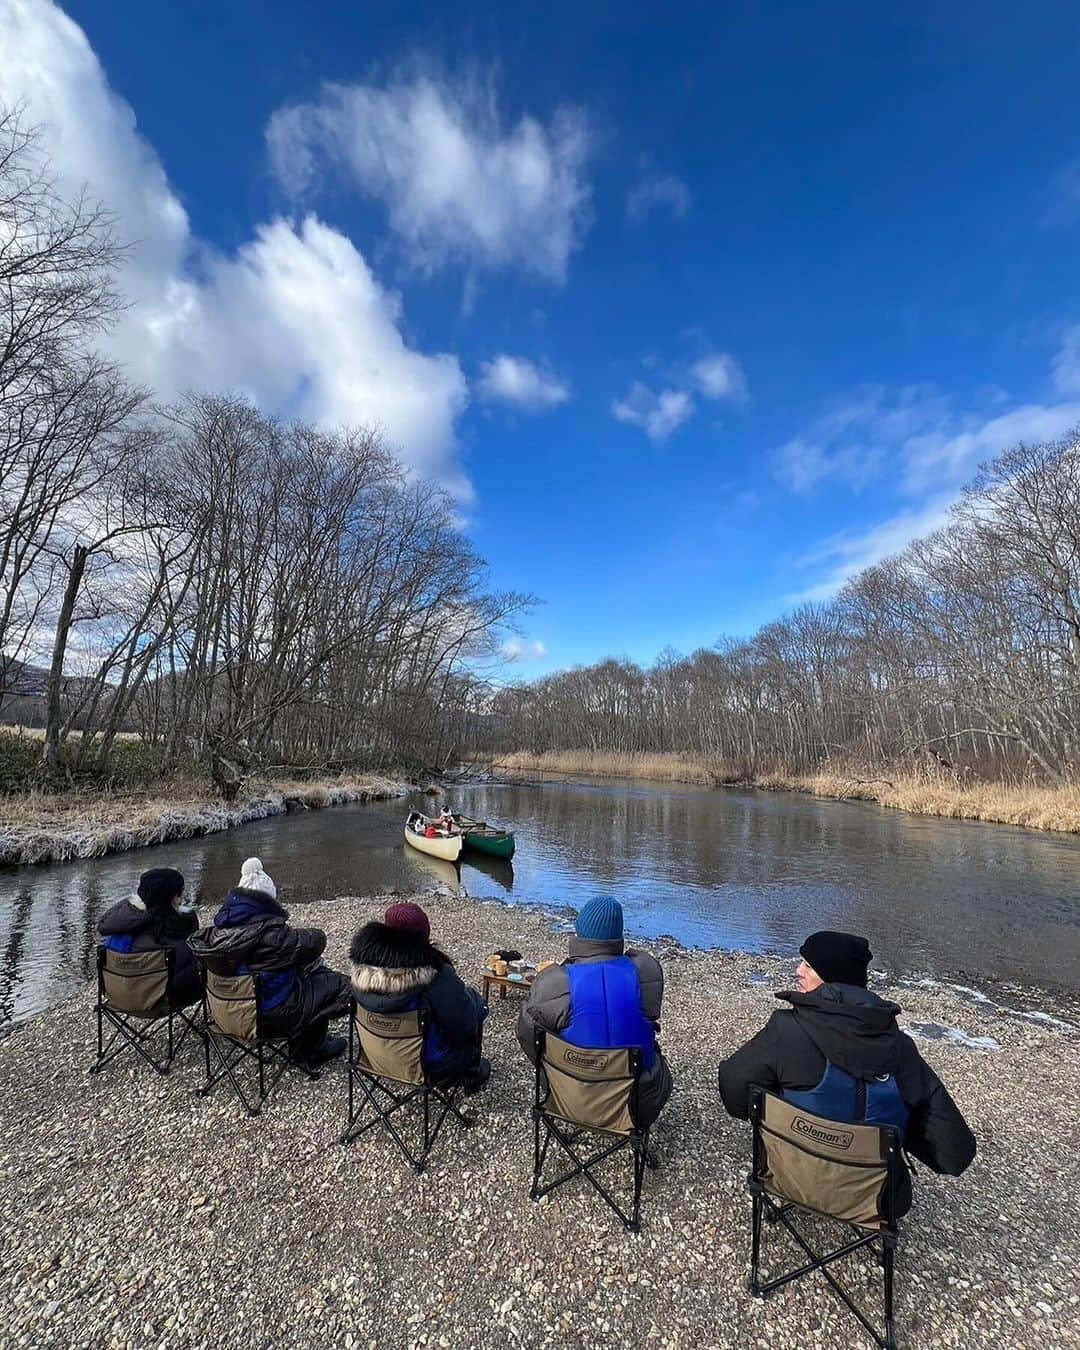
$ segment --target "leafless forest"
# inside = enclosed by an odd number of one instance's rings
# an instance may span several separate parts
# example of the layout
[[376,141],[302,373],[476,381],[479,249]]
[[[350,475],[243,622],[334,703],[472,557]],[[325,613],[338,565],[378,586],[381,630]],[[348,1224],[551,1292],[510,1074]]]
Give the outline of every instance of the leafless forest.
[[725,641],[687,657],[666,653],[649,670],[615,659],[502,691],[495,702],[500,748],[538,753],[571,749],[627,754],[678,753],[695,755],[729,776],[751,778],[771,770],[810,774],[834,765],[867,773],[932,770],[961,782],[984,778],[1058,785],[1075,780],[1080,729],[1080,432],[1055,444],[1016,447],[983,468],[943,530],[855,577],[832,603],[802,606],[747,640]]
[[405,477],[378,432],[349,428],[332,433],[271,418],[237,395],[193,396],[164,407],[99,354],[100,340],[122,305],[113,282],[123,251],[113,220],[92,202],[63,200],[54,189],[33,132],[12,112],[0,120],[0,720],[42,723],[41,781],[106,777],[121,737],[136,733],[163,773],[194,759],[228,797],[252,769],[443,763],[447,756],[499,750],[687,753],[746,777],[774,766],[807,773],[834,765],[933,769],[953,776],[1061,783],[1074,781],[1080,713],[1080,446],[1075,434],[1056,444],[1015,447],[983,469],[942,531],[856,577],[833,603],[803,606],[746,640],[729,640],[686,657],[668,652],[649,670],[618,659],[493,691],[481,672],[525,598],[494,593],[443,492]]
[[251,768],[439,763],[452,749],[486,689],[476,673],[522,598],[489,591],[484,565],[455,524],[452,503],[439,489],[406,478],[379,434],[370,430],[325,431],[268,417],[239,396],[193,396],[164,407],[99,354],[101,337],[120,311],[114,278],[124,250],[109,214],[89,201],[68,202],[56,192],[33,131],[15,111],[0,118],[0,703],[0,720],[42,722],[41,782],[104,777],[123,737],[133,732],[155,751],[163,773],[194,758],[230,796]]

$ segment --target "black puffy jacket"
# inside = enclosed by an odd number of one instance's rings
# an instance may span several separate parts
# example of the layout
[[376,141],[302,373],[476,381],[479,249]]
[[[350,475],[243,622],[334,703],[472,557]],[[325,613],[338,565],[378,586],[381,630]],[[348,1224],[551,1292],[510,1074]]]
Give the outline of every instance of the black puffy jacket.
[[774,1013],[763,1030],[719,1066],[719,1090],[730,1115],[747,1118],[750,1086],[754,1083],[772,1092],[813,1089],[821,1080],[828,1060],[857,1078],[867,1079],[883,1073],[893,1074],[909,1114],[906,1149],[935,1172],[959,1176],[975,1158],[976,1140],[945,1087],[922,1058],[913,1040],[895,1023],[901,1007],[855,985],[826,984],[809,994],[787,992],[776,994],[792,1006]]
[[201,982],[197,964],[186,941],[199,925],[195,911],[149,910],[137,895],[111,906],[99,919],[98,931],[112,950],[142,952],[170,948],[174,954],[174,971],[170,999],[175,1007],[186,1007],[201,997]]
[[446,954],[418,935],[377,922],[369,922],[356,934],[350,948],[352,988],[358,1003],[370,1012],[385,1013],[423,1010],[428,1013],[433,1027],[425,1045],[425,1063],[431,1073],[446,1076],[462,1073],[475,1066],[479,1058],[481,1030],[487,1009],[478,991],[465,985]]
[[255,976],[261,1027],[266,1035],[293,1035],[316,1018],[344,1016],[348,1009],[348,985],[345,977],[318,963],[327,943],[324,931],[312,928],[293,928],[288,922],[289,912],[274,899],[261,892],[234,887],[218,911],[212,924],[190,938],[191,950],[216,974],[250,973]]

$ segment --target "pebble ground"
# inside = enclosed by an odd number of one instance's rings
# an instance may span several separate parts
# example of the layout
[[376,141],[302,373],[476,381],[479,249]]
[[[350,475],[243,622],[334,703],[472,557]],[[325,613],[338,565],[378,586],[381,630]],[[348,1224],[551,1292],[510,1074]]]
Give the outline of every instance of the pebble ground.
[[[653,1135],[662,1167],[647,1177],[641,1236],[628,1235],[581,1181],[536,1205],[529,1203],[531,1071],[512,1034],[518,999],[493,1002],[485,1041],[496,1069],[488,1089],[472,1100],[480,1119],[471,1130],[447,1129],[424,1176],[416,1178],[383,1135],[341,1147],[347,1077],[339,1062],[315,1084],[288,1074],[261,1117],[249,1120],[223,1088],[200,1100],[201,1057],[191,1044],[166,1080],[127,1058],[90,1078],[94,1023],[89,989],[0,1041],[0,1347],[464,1347],[587,1346],[836,1348],[870,1344],[817,1275],[759,1302],[748,1294],[748,1127],[723,1115],[715,1089],[715,1063],[762,1024],[791,973],[791,963],[656,944],[667,979],[662,1036],[677,1088]],[[898,1279],[898,1328],[901,1347],[1063,1347],[1080,1345],[1076,1260],[1080,1247],[1080,1058],[1074,1030],[1032,1023],[934,988],[901,992],[907,1021],[942,1023],[998,1042],[998,1052],[938,1041],[920,1044],[957,1099],[979,1137],[979,1156],[964,1178],[942,1179],[919,1169],[915,1207],[903,1226]],[[492,947],[514,945],[539,960],[564,955],[565,936],[539,913],[445,895],[423,895],[437,937],[471,979]],[[388,902],[384,897],[342,900],[303,912],[329,933],[328,959],[343,968],[350,933]],[[847,1261],[848,1279],[868,1299],[878,1288],[875,1268]],[[778,1260],[792,1256],[776,1236]]]

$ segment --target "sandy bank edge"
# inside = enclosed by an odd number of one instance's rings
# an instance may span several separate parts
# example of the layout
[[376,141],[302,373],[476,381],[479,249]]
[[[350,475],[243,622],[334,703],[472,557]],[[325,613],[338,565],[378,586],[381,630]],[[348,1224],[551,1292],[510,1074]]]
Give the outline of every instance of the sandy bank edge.
[[154,801],[150,794],[123,799],[96,821],[89,806],[87,816],[77,823],[2,820],[3,803],[0,799],[0,866],[14,866],[92,858],[168,842],[213,834],[298,809],[315,809],[351,803],[393,799],[407,795],[409,786],[379,776],[355,782],[328,781],[281,785],[268,784],[231,805],[212,799]]

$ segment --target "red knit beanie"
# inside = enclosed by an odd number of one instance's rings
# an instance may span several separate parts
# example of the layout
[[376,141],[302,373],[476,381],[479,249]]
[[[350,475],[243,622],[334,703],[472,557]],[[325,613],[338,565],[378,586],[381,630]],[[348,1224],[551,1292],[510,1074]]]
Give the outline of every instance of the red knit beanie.
[[426,941],[430,939],[430,923],[428,917],[422,908],[414,903],[404,902],[393,905],[386,910],[384,920],[385,926],[410,932]]

